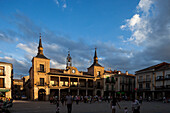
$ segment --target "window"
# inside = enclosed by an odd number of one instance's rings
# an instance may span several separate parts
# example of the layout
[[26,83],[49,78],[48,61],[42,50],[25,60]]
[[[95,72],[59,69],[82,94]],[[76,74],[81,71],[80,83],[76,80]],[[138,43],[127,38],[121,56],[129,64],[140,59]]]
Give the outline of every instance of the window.
[[114,85],[112,85],[112,92],[114,89]]
[[0,66],[0,75],[2,75],[3,77],[4,73],[4,67]]
[[114,83],[115,83],[114,77],[111,77],[111,82]]
[[106,85],[106,91],[110,90],[109,89],[109,85]]
[[98,77],[100,77],[100,71],[98,71],[97,74]]
[[166,77],[167,79],[170,78],[170,74],[167,74]]
[[141,84],[139,84],[139,89],[142,89],[143,87],[143,85]]
[[40,85],[43,86],[44,86],[44,78],[40,78]]
[[44,65],[42,64],[40,64],[40,71],[43,72],[44,72]]
[[5,88],[5,83],[4,85],[5,81],[4,83],[4,78],[0,78],[0,88]]
[[146,88],[150,88],[150,83],[146,83]]
[[122,85],[122,91],[124,91],[124,85]]
[[110,81],[109,77],[106,78],[106,83],[109,83]]

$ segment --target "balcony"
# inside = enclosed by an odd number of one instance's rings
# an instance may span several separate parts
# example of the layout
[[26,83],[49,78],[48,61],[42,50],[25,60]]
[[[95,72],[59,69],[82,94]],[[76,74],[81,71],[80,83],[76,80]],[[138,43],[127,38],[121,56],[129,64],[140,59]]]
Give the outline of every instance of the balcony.
[[70,85],[70,87],[78,87],[78,85]]
[[49,84],[37,82],[35,85],[40,86],[45,86]]
[[143,79],[138,79],[138,83],[144,82],[143,81]]
[[46,73],[45,69],[46,71],[45,67],[44,69],[37,68],[37,72]]
[[151,80],[151,78],[146,78],[146,82],[150,82]]
[[110,79],[106,79],[106,83],[110,83],[111,82]]
[[164,80],[164,77],[162,76],[157,76],[156,81],[160,81]]
[[104,88],[102,87],[104,86],[98,86],[95,88],[100,89]]

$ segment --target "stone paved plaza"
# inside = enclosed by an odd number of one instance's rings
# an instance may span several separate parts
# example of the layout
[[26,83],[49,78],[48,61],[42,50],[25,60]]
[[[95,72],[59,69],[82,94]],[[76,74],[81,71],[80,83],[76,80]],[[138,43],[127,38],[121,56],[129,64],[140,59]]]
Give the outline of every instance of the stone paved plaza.
[[[13,109],[12,107],[9,111],[12,113],[55,113],[55,110],[56,106],[48,102],[32,101],[14,101]],[[110,104],[106,102],[99,103],[97,102],[95,103],[90,104],[88,103],[80,103],[79,105],[73,104],[73,109],[72,113],[111,113]],[[143,102],[143,103],[141,107],[141,113],[170,113],[170,103],[167,103],[165,104],[161,102]],[[129,111],[129,113],[132,113],[131,108],[131,101],[121,101],[119,104],[121,105],[121,109],[117,108],[117,112],[115,113],[124,113],[124,107],[127,106]],[[67,113],[66,108],[66,106],[62,106],[60,103],[60,113]]]

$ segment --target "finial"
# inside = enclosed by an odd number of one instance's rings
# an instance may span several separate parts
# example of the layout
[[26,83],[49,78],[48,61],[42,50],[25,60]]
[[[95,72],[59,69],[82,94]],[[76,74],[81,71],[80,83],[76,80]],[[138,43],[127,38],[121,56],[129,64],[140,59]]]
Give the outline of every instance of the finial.
[[39,33],[40,37],[41,40],[41,33]]

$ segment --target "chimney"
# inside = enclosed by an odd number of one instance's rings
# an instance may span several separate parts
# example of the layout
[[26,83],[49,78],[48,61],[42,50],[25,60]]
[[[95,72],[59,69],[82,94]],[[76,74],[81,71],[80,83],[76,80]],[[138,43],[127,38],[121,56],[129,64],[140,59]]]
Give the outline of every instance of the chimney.
[[128,71],[126,71],[126,75],[128,75]]

